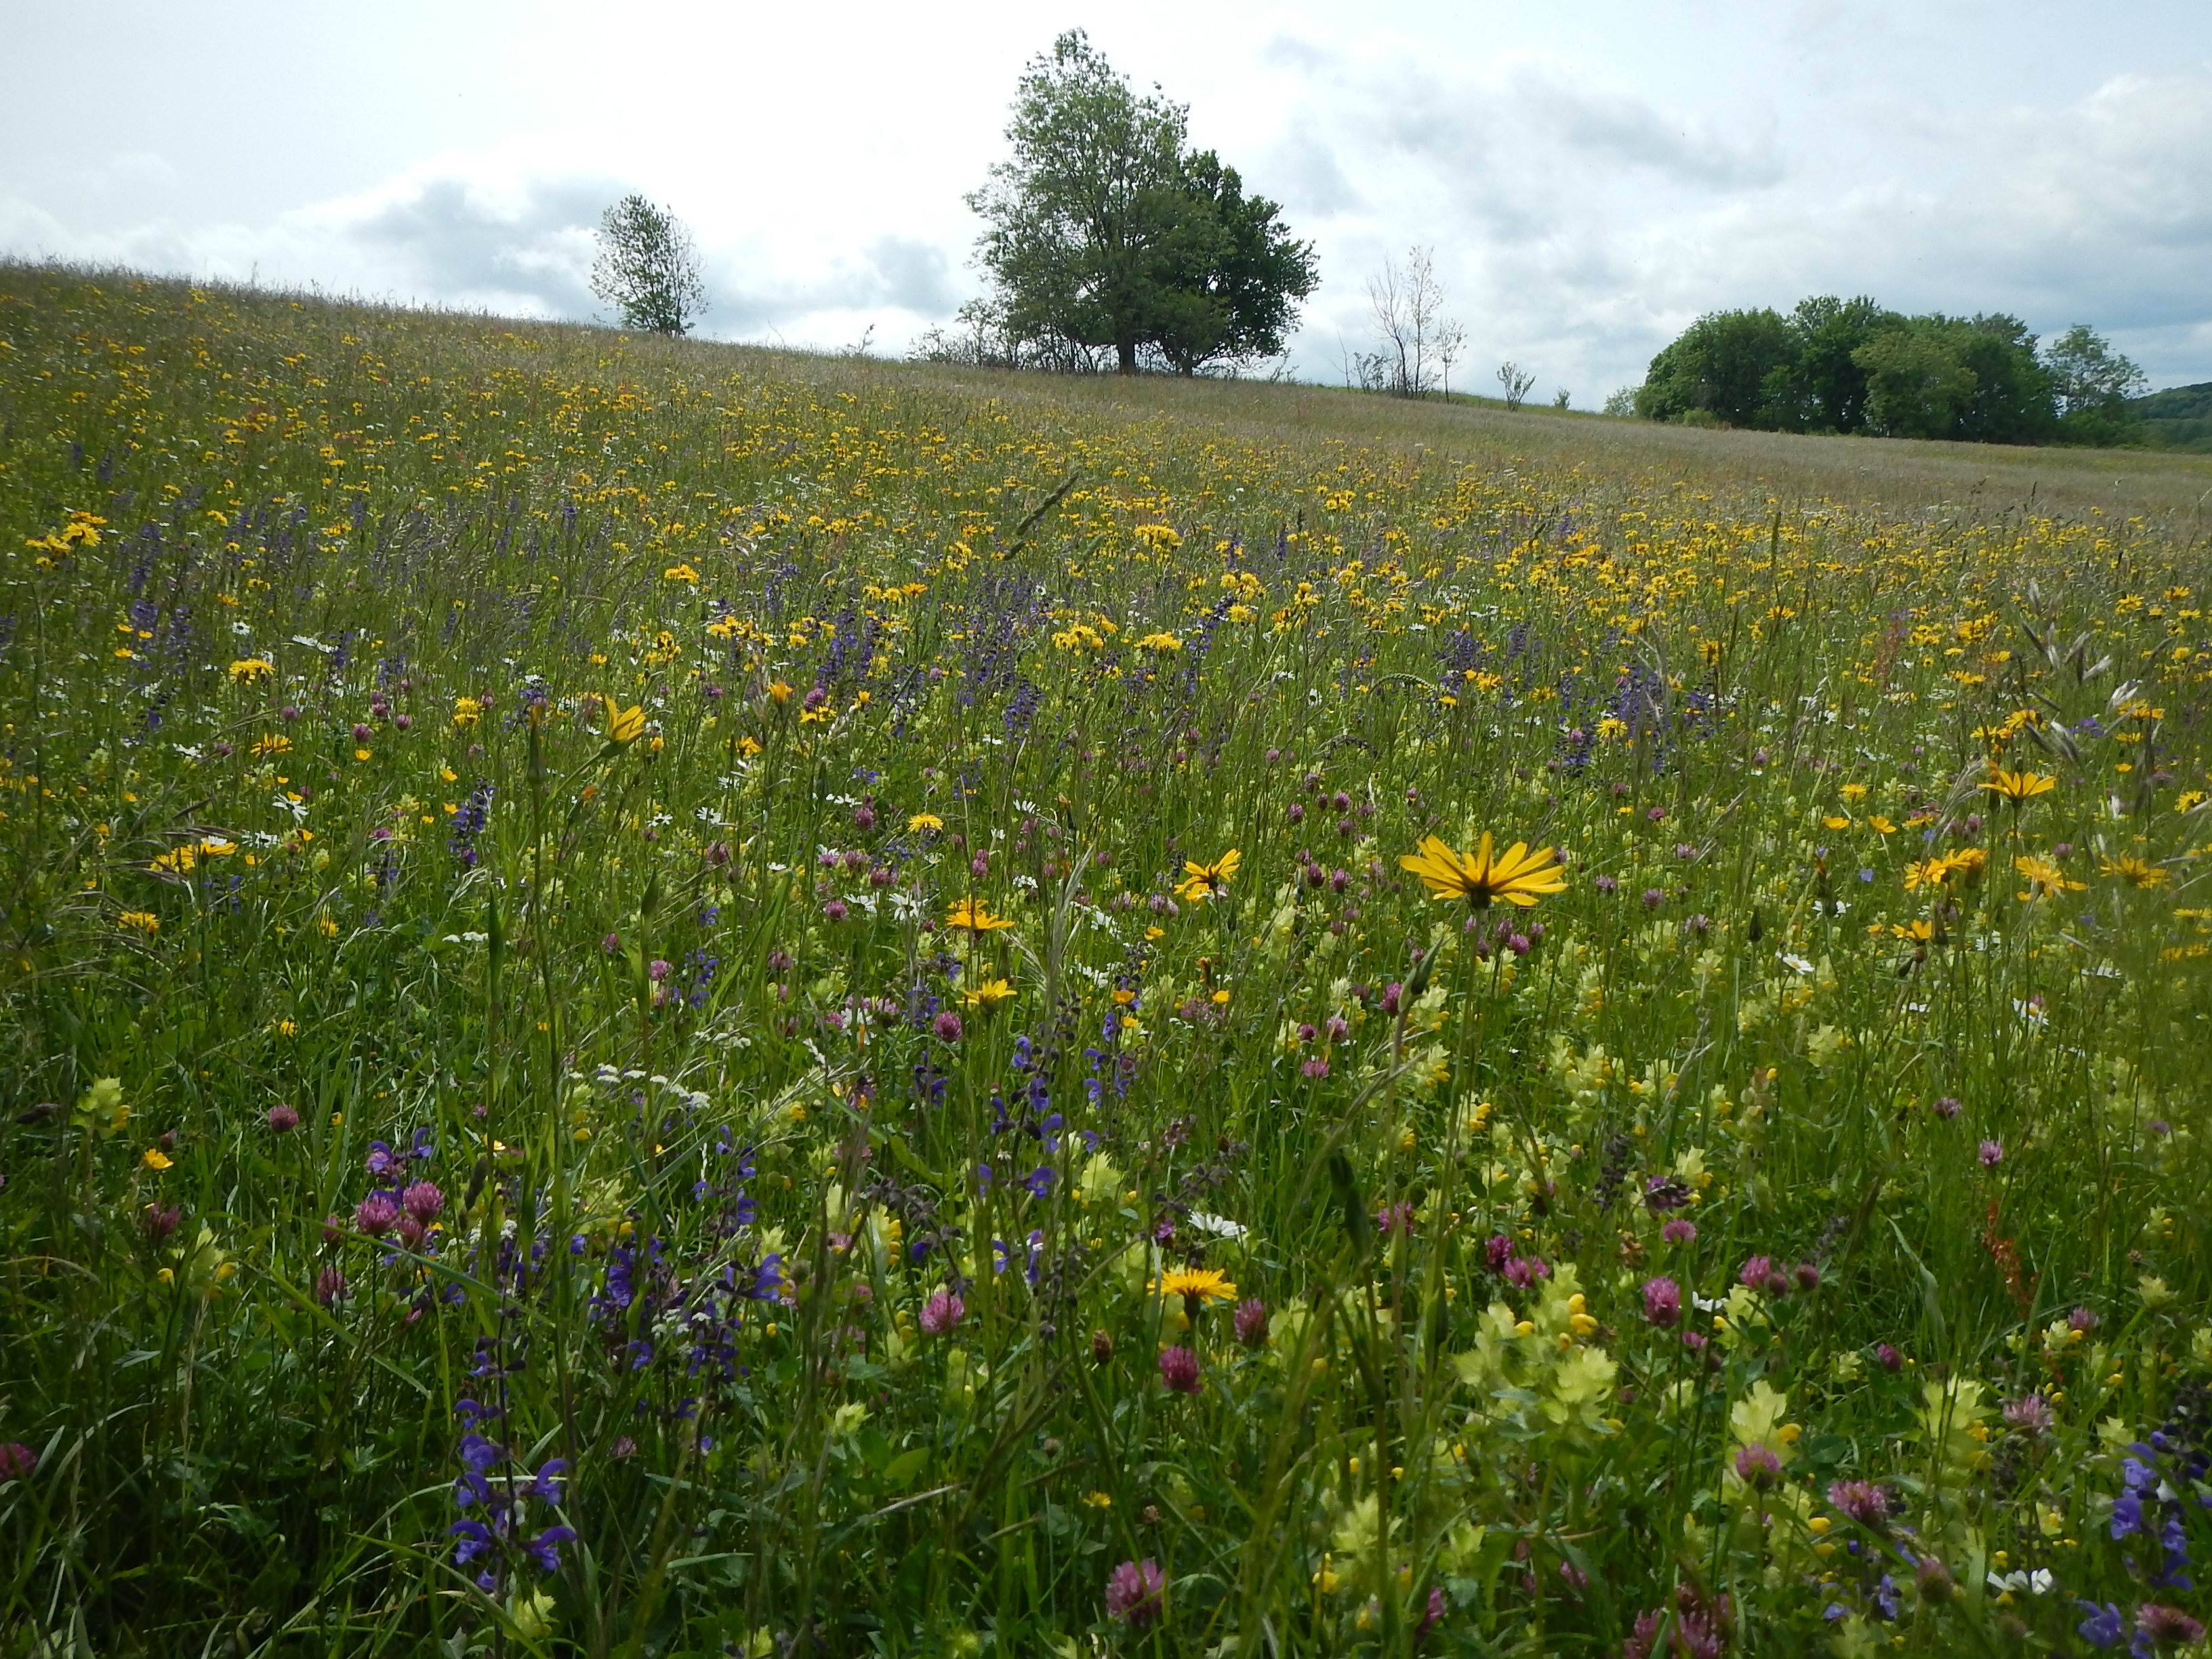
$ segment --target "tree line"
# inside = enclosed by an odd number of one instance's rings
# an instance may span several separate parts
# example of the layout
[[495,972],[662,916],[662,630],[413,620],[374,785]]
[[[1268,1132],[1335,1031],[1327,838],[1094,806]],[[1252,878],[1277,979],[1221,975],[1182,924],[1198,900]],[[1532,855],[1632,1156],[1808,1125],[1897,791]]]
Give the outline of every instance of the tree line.
[[[1155,88],[1142,94],[1076,29],[1024,67],[1006,133],[1011,153],[965,200],[984,223],[975,256],[988,290],[960,308],[957,324],[925,333],[913,353],[922,359],[1048,370],[1199,373],[1242,370],[1280,356],[1319,277],[1313,245],[1291,235],[1275,202],[1248,191],[1237,168],[1189,143],[1188,110]],[[2006,443],[2118,444],[2147,441],[2141,412],[2130,404],[2147,384],[2139,368],[2085,325],[2044,344],[2014,315],[1905,315],[1866,297],[1803,299],[1788,315],[1764,307],[1705,314],[1653,359],[1642,386],[1614,394],[1606,412],[1668,422],[1775,430]],[[1345,354],[1346,384],[1411,398],[1449,393],[1451,369],[1466,351],[1465,329],[1443,312],[1443,290],[1428,251],[1419,246],[1369,281],[1374,349]],[[674,215],[637,196],[607,210],[591,286],[629,328],[685,334],[707,304],[696,250]],[[1520,408],[1534,378],[1510,362],[1496,371],[1508,407]]]
[[2147,384],[2141,370],[2087,325],[2076,325],[2043,348],[2021,319],[2007,314],[1905,316],[1865,297],[1813,296],[1802,301],[1787,317],[1769,308],[1720,311],[1701,317],[1653,359],[1643,385],[1608,408],[1650,419],[1773,430],[2020,444],[2057,442],[2114,446],[2135,440],[2139,422],[2128,401]]

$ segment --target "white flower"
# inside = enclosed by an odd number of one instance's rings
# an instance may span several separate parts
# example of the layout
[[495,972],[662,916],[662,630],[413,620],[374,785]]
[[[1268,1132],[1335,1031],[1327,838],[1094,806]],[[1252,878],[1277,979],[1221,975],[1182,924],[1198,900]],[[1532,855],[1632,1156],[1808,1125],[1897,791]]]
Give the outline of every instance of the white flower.
[[1243,1224],[1225,1218],[1203,1212],[1191,1211],[1187,1218],[1194,1228],[1216,1237],[1240,1241],[1246,1237],[1248,1230]]

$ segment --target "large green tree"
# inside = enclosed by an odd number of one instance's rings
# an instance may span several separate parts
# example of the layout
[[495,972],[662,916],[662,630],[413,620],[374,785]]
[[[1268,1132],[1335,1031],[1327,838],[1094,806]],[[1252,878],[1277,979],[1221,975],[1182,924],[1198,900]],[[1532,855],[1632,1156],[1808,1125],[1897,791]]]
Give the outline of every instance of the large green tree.
[[1652,361],[1644,385],[1635,395],[1636,413],[1650,420],[1676,420],[1699,416],[1735,427],[1776,425],[1770,406],[1778,377],[1785,376],[1796,362],[1796,343],[1789,321],[1770,308],[1712,313],[1702,317]]
[[2069,442],[2109,446],[2142,441],[2142,420],[2129,401],[2141,395],[2148,383],[2142,369],[2086,325],[2076,325],[2045,348],[2043,359],[2057,400],[2060,434]]
[[2036,338],[2019,319],[2000,314],[1961,319],[1936,313],[1906,319],[1881,331],[1853,353],[1853,361],[1867,372],[1866,429],[1878,435],[2003,443],[2033,443],[2056,435],[2051,378],[2036,356]]
[[1187,110],[1157,92],[1141,97],[1079,31],[1070,31],[1024,70],[1007,133],[1013,153],[967,201],[986,223],[977,255],[994,289],[984,311],[998,332],[1047,361],[1066,361],[1069,349],[1109,356],[1120,372],[1133,373],[1148,358],[1181,371],[1279,354],[1302,300],[1318,283],[1310,246],[1289,236],[1274,202],[1245,194],[1241,177],[1211,152],[1188,152]]

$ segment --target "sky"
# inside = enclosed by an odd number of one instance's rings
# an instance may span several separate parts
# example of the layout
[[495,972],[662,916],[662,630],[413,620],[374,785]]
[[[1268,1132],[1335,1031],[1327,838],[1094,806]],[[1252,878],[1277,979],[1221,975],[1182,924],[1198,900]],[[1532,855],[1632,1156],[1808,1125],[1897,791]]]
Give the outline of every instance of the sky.
[[714,302],[700,331],[718,338],[897,353],[983,286],[970,258],[979,224],[963,202],[998,159],[1018,75],[1061,28],[1083,27],[1118,70],[1188,106],[1193,141],[1217,150],[1316,248],[1322,279],[1292,346],[1293,373],[1333,381],[1373,334],[1365,283],[1386,259],[1426,247],[1469,343],[1454,383],[1480,392],[1509,359],[1585,409],[1640,380],[1650,356],[1703,312],[1863,292],[1900,311],[2011,312],[2045,337],[2087,322],[2165,386],[2212,380],[2212,8],[2200,0],[1491,0],[1356,5],[1209,0],[790,6],[684,0],[378,0],[378,3],[0,0],[13,75],[0,147],[0,252],[545,318],[602,317],[586,284],[599,212],[632,191],[666,204],[693,229]]

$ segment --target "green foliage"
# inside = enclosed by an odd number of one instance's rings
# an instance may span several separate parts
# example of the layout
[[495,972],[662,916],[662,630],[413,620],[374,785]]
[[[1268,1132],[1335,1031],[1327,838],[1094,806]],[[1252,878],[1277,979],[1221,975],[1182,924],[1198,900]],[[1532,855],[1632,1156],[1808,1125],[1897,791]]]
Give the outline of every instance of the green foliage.
[[1718,312],[1702,318],[1655,357],[1635,402],[1636,413],[1649,420],[1680,420],[1694,410],[1713,421],[1745,428],[1770,424],[1771,384],[1795,362],[1796,344],[1789,322],[1772,310]]
[[[2202,550],[2124,514],[1947,510],[1773,500],[1724,442],[1665,441],[1671,465],[1457,459],[1443,444],[1315,437],[1316,392],[1029,380],[979,397],[969,375],[5,266],[0,298],[0,1652],[165,1656],[1388,1656],[1666,1655],[1671,1629],[1725,1654],[2073,1652],[2084,1604],[2205,1606],[2165,1553],[2212,1549],[2199,1457],[2212,1431],[2205,1035],[2212,1016]],[[1447,903],[1404,860],[1431,836],[1472,855],[1492,836]]]
[[2192,386],[2172,388],[2131,399],[2127,412],[2138,424],[2143,441],[2160,447],[2212,452],[2212,381]]
[[1802,301],[1787,319],[1770,309],[1709,313],[1656,356],[1634,400],[1635,411],[1649,419],[1773,429],[2014,444],[2058,441],[2106,445],[2130,441],[2135,427],[2124,399],[2141,384],[2141,372],[2086,326],[2077,325],[2038,358],[2035,338],[2017,319],[1995,314],[1960,319],[1937,314],[1906,318],[1869,299],[1815,296]]
[[968,201],[987,223],[978,255],[996,290],[973,321],[1054,363],[1069,353],[1108,353],[1121,373],[1133,373],[1147,355],[1182,373],[1280,354],[1299,301],[1317,283],[1311,248],[1289,237],[1275,203],[1245,194],[1240,176],[1211,152],[1186,152],[1187,110],[1156,94],[1140,98],[1079,30],[1064,34],[1024,71],[1007,135],[1014,153]]
[[686,335],[708,304],[696,250],[687,228],[668,210],[634,194],[607,209],[596,232],[598,252],[589,282],[593,295],[616,309],[624,327],[673,337]]

